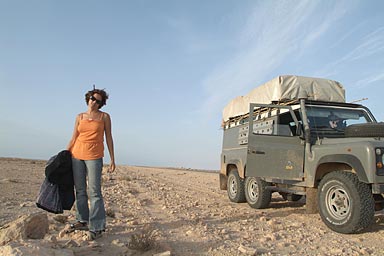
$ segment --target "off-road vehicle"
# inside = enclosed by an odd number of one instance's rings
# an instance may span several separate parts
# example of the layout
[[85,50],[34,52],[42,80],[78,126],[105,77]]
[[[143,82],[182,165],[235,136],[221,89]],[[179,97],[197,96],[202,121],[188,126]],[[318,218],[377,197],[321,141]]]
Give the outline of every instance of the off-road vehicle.
[[272,193],[277,191],[284,199],[295,201],[306,195],[307,212],[313,212],[317,209],[324,223],[332,230],[342,233],[354,233],[359,232],[371,224],[376,210],[383,210],[384,176],[384,123],[378,123],[368,108],[356,103],[346,103],[344,87],[340,83],[331,80],[296,76],[280,76],[255,89],[245,96],[237,97],[228,104],[223,112],[223,142],[221,158],[220,188],[227,191],[230,201],[238,203],[246,201],[251,207],[258,209],[269,207]]

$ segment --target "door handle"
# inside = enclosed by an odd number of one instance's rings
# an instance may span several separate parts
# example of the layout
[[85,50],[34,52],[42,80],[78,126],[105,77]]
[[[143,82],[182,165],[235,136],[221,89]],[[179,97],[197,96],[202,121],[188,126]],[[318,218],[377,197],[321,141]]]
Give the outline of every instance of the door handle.
[[265,152],[263,151],[252,149],[248,149],[248,153],[257,154],[265,154]]

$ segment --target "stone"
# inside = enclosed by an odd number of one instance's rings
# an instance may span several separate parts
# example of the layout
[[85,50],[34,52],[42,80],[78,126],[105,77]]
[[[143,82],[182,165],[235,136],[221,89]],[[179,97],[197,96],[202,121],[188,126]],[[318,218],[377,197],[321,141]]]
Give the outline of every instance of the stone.
[[56,236],[52,235],[50,235],[46,237],[45,237],[44,241],[45,240],[52,243],[57,243],[57,239]]
[[23,239],[21,240],[30,239],[43,239],[45,235],[49,229],[49,224],[47,214],[39,212],[38,213],[34,213],[27,215],[22,216],[14,221],[7,224],[4,229],[0,230],[0,245],[4,245],[14,240]]
[[70,240],[65,243],[65,247],[69,248],[78,247],[81,245],[77,242],[71,239],[72,240]]
[[15,256],[28,256],[32,255],[47,256],[74,256],[74,254],[71,250],[67,249],[56,249],[44,247],[38,244],[30,243],[23,243],[13,242],[4,246],[0,246],[0,255]]
[[165,252],[153,254],[153,256],[171,256],[171,251],[165,251]]
[[121,247],[125,247],[125,244],[121,241],[118,239],[116,239],[112,241],[111,244],[114,245]]
[[68,216],[62,215],[56,215],[53,217],[53,221],[54,220],[60,223],[65,224],[68,220]]
[[256,249],[249,247],[243,246],[245,245],[240,245],[238,249],[241,253],[248,255],[256,255],[257,251]]
[[134,220],[127,223],[130,225],[138,225],[139,224],[138,221]]
[[67,230],[61,230],[58,235],[59,238],[62,238],[68,233]]
[[192,230],[188,230],[186,233],[187,236],[193,236],[194,235],[194,231]]

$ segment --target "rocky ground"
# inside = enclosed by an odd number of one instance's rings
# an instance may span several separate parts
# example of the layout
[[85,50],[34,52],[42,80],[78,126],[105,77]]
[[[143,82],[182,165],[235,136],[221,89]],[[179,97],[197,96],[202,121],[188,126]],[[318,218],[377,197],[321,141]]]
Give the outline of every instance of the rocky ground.
[[[74,221],[74,209],[58,215],[48,213],[49,230],[43,239],[20,239],[5,243],[0,249],[0,253],[7,253],[13,255],[231,255],[384,255],[384,212],[376,212],[375,223],[363,233],[350,235],[338,234],[328,229],[322,222],[318,214],[306,214],[304,201],[292,202],[284,201],[278,194],[274,195],[270,208],[262,210],[251,209],[246,203],[240,204],[231,203],[227,197],[226,192],[219,189],[218,173],[178,169],[171,169],[125,166],[119,166],[113,175],[103,175],[103,190],[107,211],[108,227],[102,238],[91,242],[86,240],[86,232],[82,231],[66,234],[62,232],[69,223]],[[20,217],[35,213],[46,213],[35,206],[36,197],[44,177],[44,161],[4,158],[0,158],[0,233],[7,229],[10,223]]]

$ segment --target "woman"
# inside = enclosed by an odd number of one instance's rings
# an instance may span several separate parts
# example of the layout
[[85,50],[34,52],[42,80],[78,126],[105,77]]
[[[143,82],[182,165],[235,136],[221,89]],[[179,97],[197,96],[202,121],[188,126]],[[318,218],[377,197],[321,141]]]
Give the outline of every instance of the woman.
[[[85,95],[85,100],[88,107],[87,111],[77,115],[72,138],[69,143],[67,148],[72,154],[72,164],[76,194],[76,223],[71,224],[71,230],[84,230],[89,229],[88,238],[93,240],[101,236],[103,231],[105,230],[106,218],[104,203],[101,190],[101,181],[104,151],[104,146],[103,142],[105,134],[108,149],[111,161],[108,172],[113,172],[115,169],[114,150],[113,141],[111,130],[111,120],[109,114],[99,110],[106,104],[109,95],[103,90],[95,89],[88,91]],[[87,195],[87,175],[88,177],[88,184],[89,192]],[[88,194],[90,203],[88,207]]]

